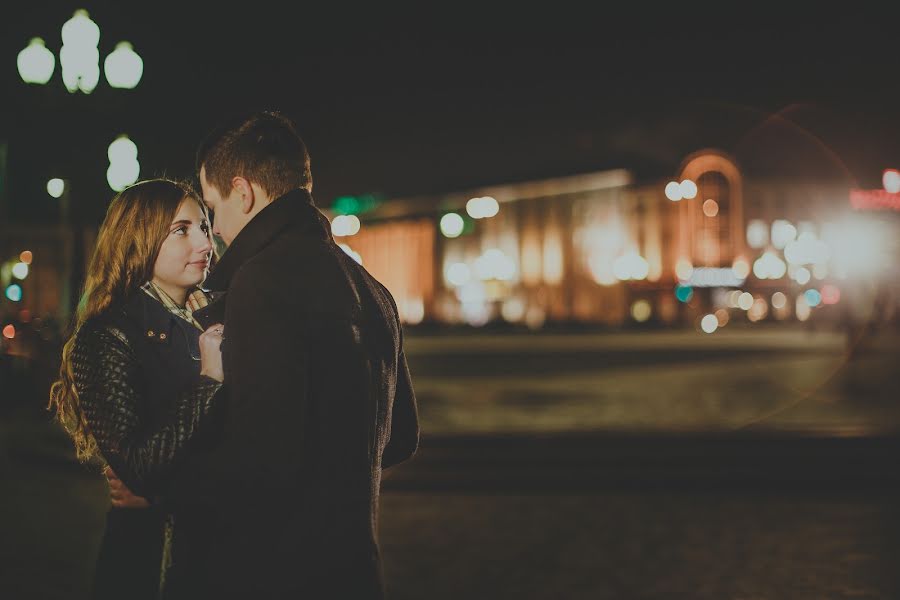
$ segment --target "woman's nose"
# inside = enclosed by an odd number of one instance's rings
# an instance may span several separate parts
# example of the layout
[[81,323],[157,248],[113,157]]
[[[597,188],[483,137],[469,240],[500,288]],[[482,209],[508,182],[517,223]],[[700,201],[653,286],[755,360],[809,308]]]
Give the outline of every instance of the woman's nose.
[[203,253],[208,252],[212,249],[212,243],[210,235],[204,233],[195,243],[195,251],[199,253]]

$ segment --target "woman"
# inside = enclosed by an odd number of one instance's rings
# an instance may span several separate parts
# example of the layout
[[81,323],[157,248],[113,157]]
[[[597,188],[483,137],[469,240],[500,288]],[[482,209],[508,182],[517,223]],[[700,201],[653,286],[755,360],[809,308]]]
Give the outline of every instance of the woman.
[[152,499],[187,449],[216,415],[217,393],[223,379],[221,357],[222,326],[216,324],[204,332],[192,316],[192,309],[205,304],[205,295],[196,287],[204,281],[214,255],[206,207],[190,189],[170,180],[158,179],[138,183],[117,195],[108,209],[87,274],[83,297],[77,312],[74,334],[64,347],[59,381],[51,389],[51,402],[73,438],[80,459],[101,459],[113,485],[113,500],[95,574],[94,597],[158,598],[164,581],[172,533],[172,519]]

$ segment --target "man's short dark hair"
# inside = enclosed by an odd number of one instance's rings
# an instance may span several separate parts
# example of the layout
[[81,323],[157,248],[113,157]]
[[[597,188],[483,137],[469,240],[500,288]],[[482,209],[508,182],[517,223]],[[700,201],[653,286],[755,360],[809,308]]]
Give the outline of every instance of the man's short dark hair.
[[230,194],[231,188],[232,177],[239,176],[259,185],[274,199],[298,188],[304,188],[311,192],[312,184],[309,154],[292,121],[278,112],[260,112],[233,120],[213,131],[202,143],[197,154],[197,171],[204,167],[206,180],[224,195]]

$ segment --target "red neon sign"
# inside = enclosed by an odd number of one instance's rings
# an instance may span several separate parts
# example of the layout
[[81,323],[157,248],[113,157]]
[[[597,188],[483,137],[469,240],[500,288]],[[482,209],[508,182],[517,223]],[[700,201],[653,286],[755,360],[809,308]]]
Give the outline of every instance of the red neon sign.
[[900,193],[891,193],[885,190],[872,190],[850,189],[850,203],[853,208],[857,210],[889,210],[900,211]]

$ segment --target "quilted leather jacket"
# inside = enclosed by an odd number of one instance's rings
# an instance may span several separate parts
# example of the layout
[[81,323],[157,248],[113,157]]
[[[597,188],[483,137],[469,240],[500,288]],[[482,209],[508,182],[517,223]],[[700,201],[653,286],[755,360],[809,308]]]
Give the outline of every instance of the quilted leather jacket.
[[168,311],[159,302],[137,290],[126,302],[85,323],[78,332],[72,355],[74,379],[81,409],[103,458],[134,493],[149,497],[154,495],[161,483],[177,464],[194,437],[214,416],[220,382],[199,374],[199,331]]

